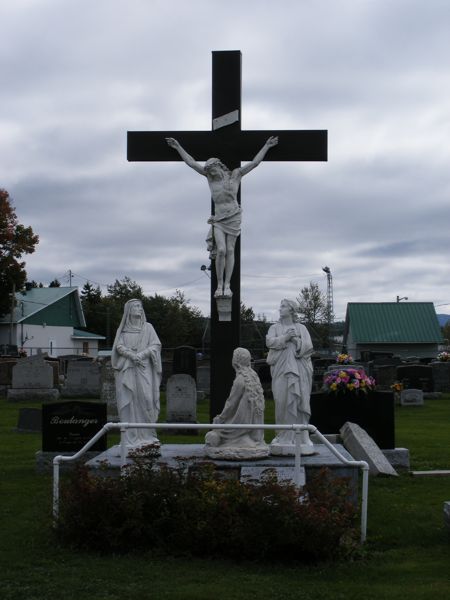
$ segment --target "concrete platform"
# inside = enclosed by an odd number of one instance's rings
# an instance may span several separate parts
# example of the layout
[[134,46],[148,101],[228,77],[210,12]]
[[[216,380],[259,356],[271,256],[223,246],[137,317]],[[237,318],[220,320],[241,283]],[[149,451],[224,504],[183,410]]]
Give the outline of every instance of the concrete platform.
[[[270,456],[256,460],[227,460],[211,459],[204,456],[204,444],[163,444],[161,448],[161,455],[157,460],[157,464],[164,464],[170,467],[176,468],[182,465],[189,469],[194,469],[206,462],[214,464],[224,477],[238,479],[250,476],[256,479],[266,468],[274,468],[283,480],[293,478],[295,459],[291,456]],[[316,454],[309,456],[302,456],[301,464],[304,469],[306,481],[323,467],[328,467],[333,477],[349,477],[352,490],[352,498],[356,503],[358,495],[359,468],[345,465],[323,444],[315,444]],[[87,466],[93,469],[101,468],[103,472],[120,470],[119,446],[114,446],[87,462]],[[354,459],[341,444],[335,444],[336,449],[348,460]],[[127,462],[132,463],[128,458]]]

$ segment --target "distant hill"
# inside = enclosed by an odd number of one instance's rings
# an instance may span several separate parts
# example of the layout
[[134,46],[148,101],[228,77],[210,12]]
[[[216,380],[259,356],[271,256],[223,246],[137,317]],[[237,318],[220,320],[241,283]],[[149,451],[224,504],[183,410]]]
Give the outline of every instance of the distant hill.
[[444,314],[437,314],[438,320],[441,327],[445,325],[450,319],[450,315]]

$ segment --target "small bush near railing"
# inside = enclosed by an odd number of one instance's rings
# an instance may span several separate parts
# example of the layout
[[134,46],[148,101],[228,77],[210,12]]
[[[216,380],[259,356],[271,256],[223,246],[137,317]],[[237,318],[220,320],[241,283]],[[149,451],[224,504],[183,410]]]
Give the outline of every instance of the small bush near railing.
[[347,480],[331,478],[324,469],[300,492],[293,484],[279,483],[273,472],[258,482],[241,482],[219,477],[213,465],[207,463],[188,473],[181,462],[178,469],[156,466],[154,450],[147,448],[134,453],[133,463],[122,477],[111,477],[93,473],[82,466],[62,486],[60,513],[56,531],[61,543],[80,549],[108,553],[142,552],[257,560],[308,562],[351,556],[358,546],[355,528],[356,509],[349,499],[349,488]]

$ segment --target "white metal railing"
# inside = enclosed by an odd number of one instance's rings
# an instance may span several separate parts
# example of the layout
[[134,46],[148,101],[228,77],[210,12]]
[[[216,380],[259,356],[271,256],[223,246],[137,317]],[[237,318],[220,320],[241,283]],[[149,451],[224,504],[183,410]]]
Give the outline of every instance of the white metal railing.
[[368,486],[369,464],[365,461],[348,460],[337,450],[315,426],[298,424],[287,425],[263,424],[223,424],[177,423],[106,423],[76,454],[71,456],[57,455],[53,461],[53,513],[54,523],[59,517],[59,467],[62,462],[72,462],[77,460],[91,448],[107,432],[117,430],[121,431],[120,452],[120,462],[121,468],[126,465],[127,457],[127,447],[124,433],[128,428],[155,429],[190,429],[194,430],[203,429],[211,430],[216,429],[279,430],[294,430],[295,438],[294,483],[299,487],[301,479],[301,445],[300,432],[307,430],[311,434],[315,434],[324,445],[346,466],[359,467],[362,471],[361,524],[361,543],[365,542],[367,534]]

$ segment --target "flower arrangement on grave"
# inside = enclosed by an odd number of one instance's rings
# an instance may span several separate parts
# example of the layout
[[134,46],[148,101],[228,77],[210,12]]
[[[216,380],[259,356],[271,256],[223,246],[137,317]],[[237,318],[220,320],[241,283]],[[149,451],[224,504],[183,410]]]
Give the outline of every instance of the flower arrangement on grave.
[[404,388],[404,386],[402,382],[395,381],[390,387],[394,392],[400,393]]
[[333,370],[324,377],[324,389],[330,393],[351,392],[357,393],[362,392],[366,394],[375,388],[375,381],[373,377],[367,375],[363,369],[349,368],[345,368],[341,369]]
[[437,360],[441,362],[446,362],[450,361],[450,353],[445,351],[443,351],[437,355]]
[[347,365],[355,363],[353,358],[350,354],[342,353],[341,353],[337,355],[336,359],[336,363],[339,364]]

